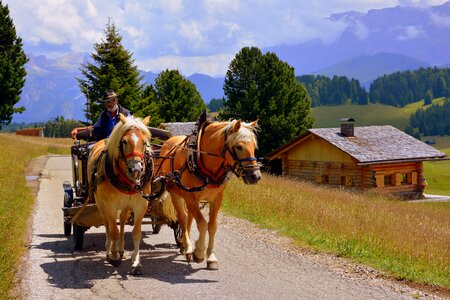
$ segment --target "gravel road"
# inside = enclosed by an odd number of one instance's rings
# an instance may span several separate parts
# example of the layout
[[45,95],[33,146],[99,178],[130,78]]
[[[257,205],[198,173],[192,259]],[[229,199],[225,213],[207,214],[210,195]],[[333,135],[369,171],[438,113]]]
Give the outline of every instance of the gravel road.
[[289,240],[278,236],[271,231],[258,229],[248,222],[220,215],[216,246],[220,265],[218,271],[206,271],[206,264],[187,263],[174,244],[173,230],[164,225],[159,234],[152,234],[151,225],[143,225],[144,234],[141,249],[141,258],[144,274],[136,278],[128,274],[132,246],[130,233],[131,227],[127,226],[125,260],[117,269],[105,263],[104,228],[90,228],[85,235],[83,251],[74,251],[71,237],[64,237],[62,212],[63,192],[62,183],[66,180],[71,181],[70,156],[50,156],[36,161],[32,172],[40,169],[39,188],[29,241],[29,251],[24,259],[19,273],[20,283],[17,292],[24,299],[235,299],[441,299],[434,293],[419,290],[385,278],[381,273],[366,267],[356,265],[342,259],[327,255],[310,253],[292,246]]

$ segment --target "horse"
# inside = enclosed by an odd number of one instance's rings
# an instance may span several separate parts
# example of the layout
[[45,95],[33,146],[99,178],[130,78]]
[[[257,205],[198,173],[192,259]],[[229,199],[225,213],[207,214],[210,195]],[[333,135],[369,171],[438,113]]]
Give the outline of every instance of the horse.
[[[208,270],[217,270],[219,266],[215,251],[215,236],[217,229],[217,216],[220,209],[225,188],[233,173],[247,184],[256,184],[261,178],[260,168],[254,153],[257,146],[257,141],[255,132],[258,128],[257,121],[247,123],[240,120],[234,120],[226,122],[206,121],[202,125],[198,123],[198,128],[191,136],[174,136],[164,142],[160,152],[160,156],[155,161],[155,169],[157,173],[167,178],[167,187],[176,210],[178,221],[183,232],[181,240],[181,252],[186,255],[188,263],[193,258],[195,262],[200,263],[206,258]],[[194,250],[190,237],[190,228],[194,217],[196,221],[199,234]],[[200,201],[206,201],[209,205],[209,221],[206,221],[200,209]],[[207,230],[209,237],[207,249],[205,243]]]
[[[142,120],[138,118],[128,117],[120,114],[120,121],[115,126],[109,137],[94,144],[90,152],[88,160],[88,180],[90,188],[90,197],[95,198],[96,205],[101,214],[106,230],[106,259],[112,266],[117,267],[121,264],[124,253],[124,226],[130,215],[130,209],[133,213],[133,227],[132,234],[134,249],[131,259],[132,260],[131,275],[142,275],[139,251],[142,234],[141,229],[142,221],[148,206],[148,202],[142,195],[149,195],[151,188],[151,181],[153,169],[152,151],[150,142],[151,134],[147,127],[149,116]],[[117,227],[117,216],[120,220],[120,233]]]

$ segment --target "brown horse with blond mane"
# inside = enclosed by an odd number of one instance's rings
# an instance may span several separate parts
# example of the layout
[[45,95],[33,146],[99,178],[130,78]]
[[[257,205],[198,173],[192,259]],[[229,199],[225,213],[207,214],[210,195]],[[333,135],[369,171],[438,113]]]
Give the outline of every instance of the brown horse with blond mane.
[[[182,249],[188,261],[193,257],[194,261],[200,263],[206,258],[207,262],[207,268],[213,270],[218,269],[218,260],[215,253],[215,236],[217,229],[217,218],[226,186],[233,173],[242,178],[246,184],[256,184],[261,178],[260,168],[254,154],[257,144],[255,132],[257,128],[257,121],[250,123],[235,120],[228,122],[213,122],[204,114],[201,118],[205,121],[197,123],[198,127],[191,136],[176,136],[169,139],[164,143],[160,153],[160,158],[155,162],[157,173],[168,178],[168,190],[171,196],[183,234],[181,241]],[[196,221],[199,235],[194,248],[190,239],[190,228],[193,217]],[[200,209],[200,201],[207,201],[209,205],[209,221],[206,221]],[[207,231],[209,235],[208,244],[206,248],[206,235]]]
[[[106,230],[106,251],[107,261],[116,267],[120,265],[124,252],[124,226],[130,215],[131,210],[133,214],[133,224],[132,237],[134,245],[134,250],[131,257],[132,263],[131,274],[136,275],[141,274],[141,268],[139,251],[142,236],[141,227],[143,218],[147,210],[148,202],[141,194],[149,194],[151,189],[152,165],[152,152],[150,142],[151,135],[147,127],[149,116],[143,120],[131,117],[126,118],[120,113],[120,121],[116,124],[109,138],[97,142],[91,150],[88,161],[88,167],[90,195],[94,197],[98,208],[101,213]],[[120,222],[120,231],[118,231],[116,220],[119,215]]]

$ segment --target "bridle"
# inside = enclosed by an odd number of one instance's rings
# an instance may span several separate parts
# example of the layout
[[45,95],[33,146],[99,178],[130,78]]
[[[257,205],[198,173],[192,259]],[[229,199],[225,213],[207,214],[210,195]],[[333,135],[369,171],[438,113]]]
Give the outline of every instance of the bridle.
[[239,157],[236,152],[235,146],[233,146],[231,150],[230,148],[231,147],[227,145],[227,132],[225,132],[224,135],[224,147],[222,150],[222,158],[226,160],[225,157],[227,152],[230,154],[235,163],[230,167],[230,171],[232,171],[239,179],[243,174],[244,176],[255,171],[260,170],[260,164],[251,164],[243,165],[243,162],[246,162],[257,161],[257,158],[252,156],[244,158],[239,158]]

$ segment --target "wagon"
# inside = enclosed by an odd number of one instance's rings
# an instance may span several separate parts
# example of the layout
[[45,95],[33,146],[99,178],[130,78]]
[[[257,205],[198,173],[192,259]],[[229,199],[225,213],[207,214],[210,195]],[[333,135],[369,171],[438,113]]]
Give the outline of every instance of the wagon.
[[[64,195],[63,204],[64,233],[66,237],[73,235],[74,250],[82,250],[85,232],[92,227],[99,227],[104,225],[101,215],[94,201],[87,196],[89,191],[87,170],[89,151],[91,147],[95,142],[92,142],[88,131],[78,133],[77,139],[71,149],[72,171],[72,183],[66,180],[63,184]],[[164,214],[162,208],[170,194],[165,190],[164,186],[158,178],[152,182],[152,192],[155,196],[150,199],[147,211],[144,218],[143,224],[151,224],[153,234],[159,234],[162,225],[168,225],[173,231],[176,245],[180,248],[182,231],[181,228],[176,220],[169,220]],[[161,140],[167,139],[171,134],[167,131],[151,127],[150,130],[153,136]],[[156,144],[152,144],[154,155],[158,156],[160,147]],[[133,225],[133,214],[131,214],[126,224]]]

